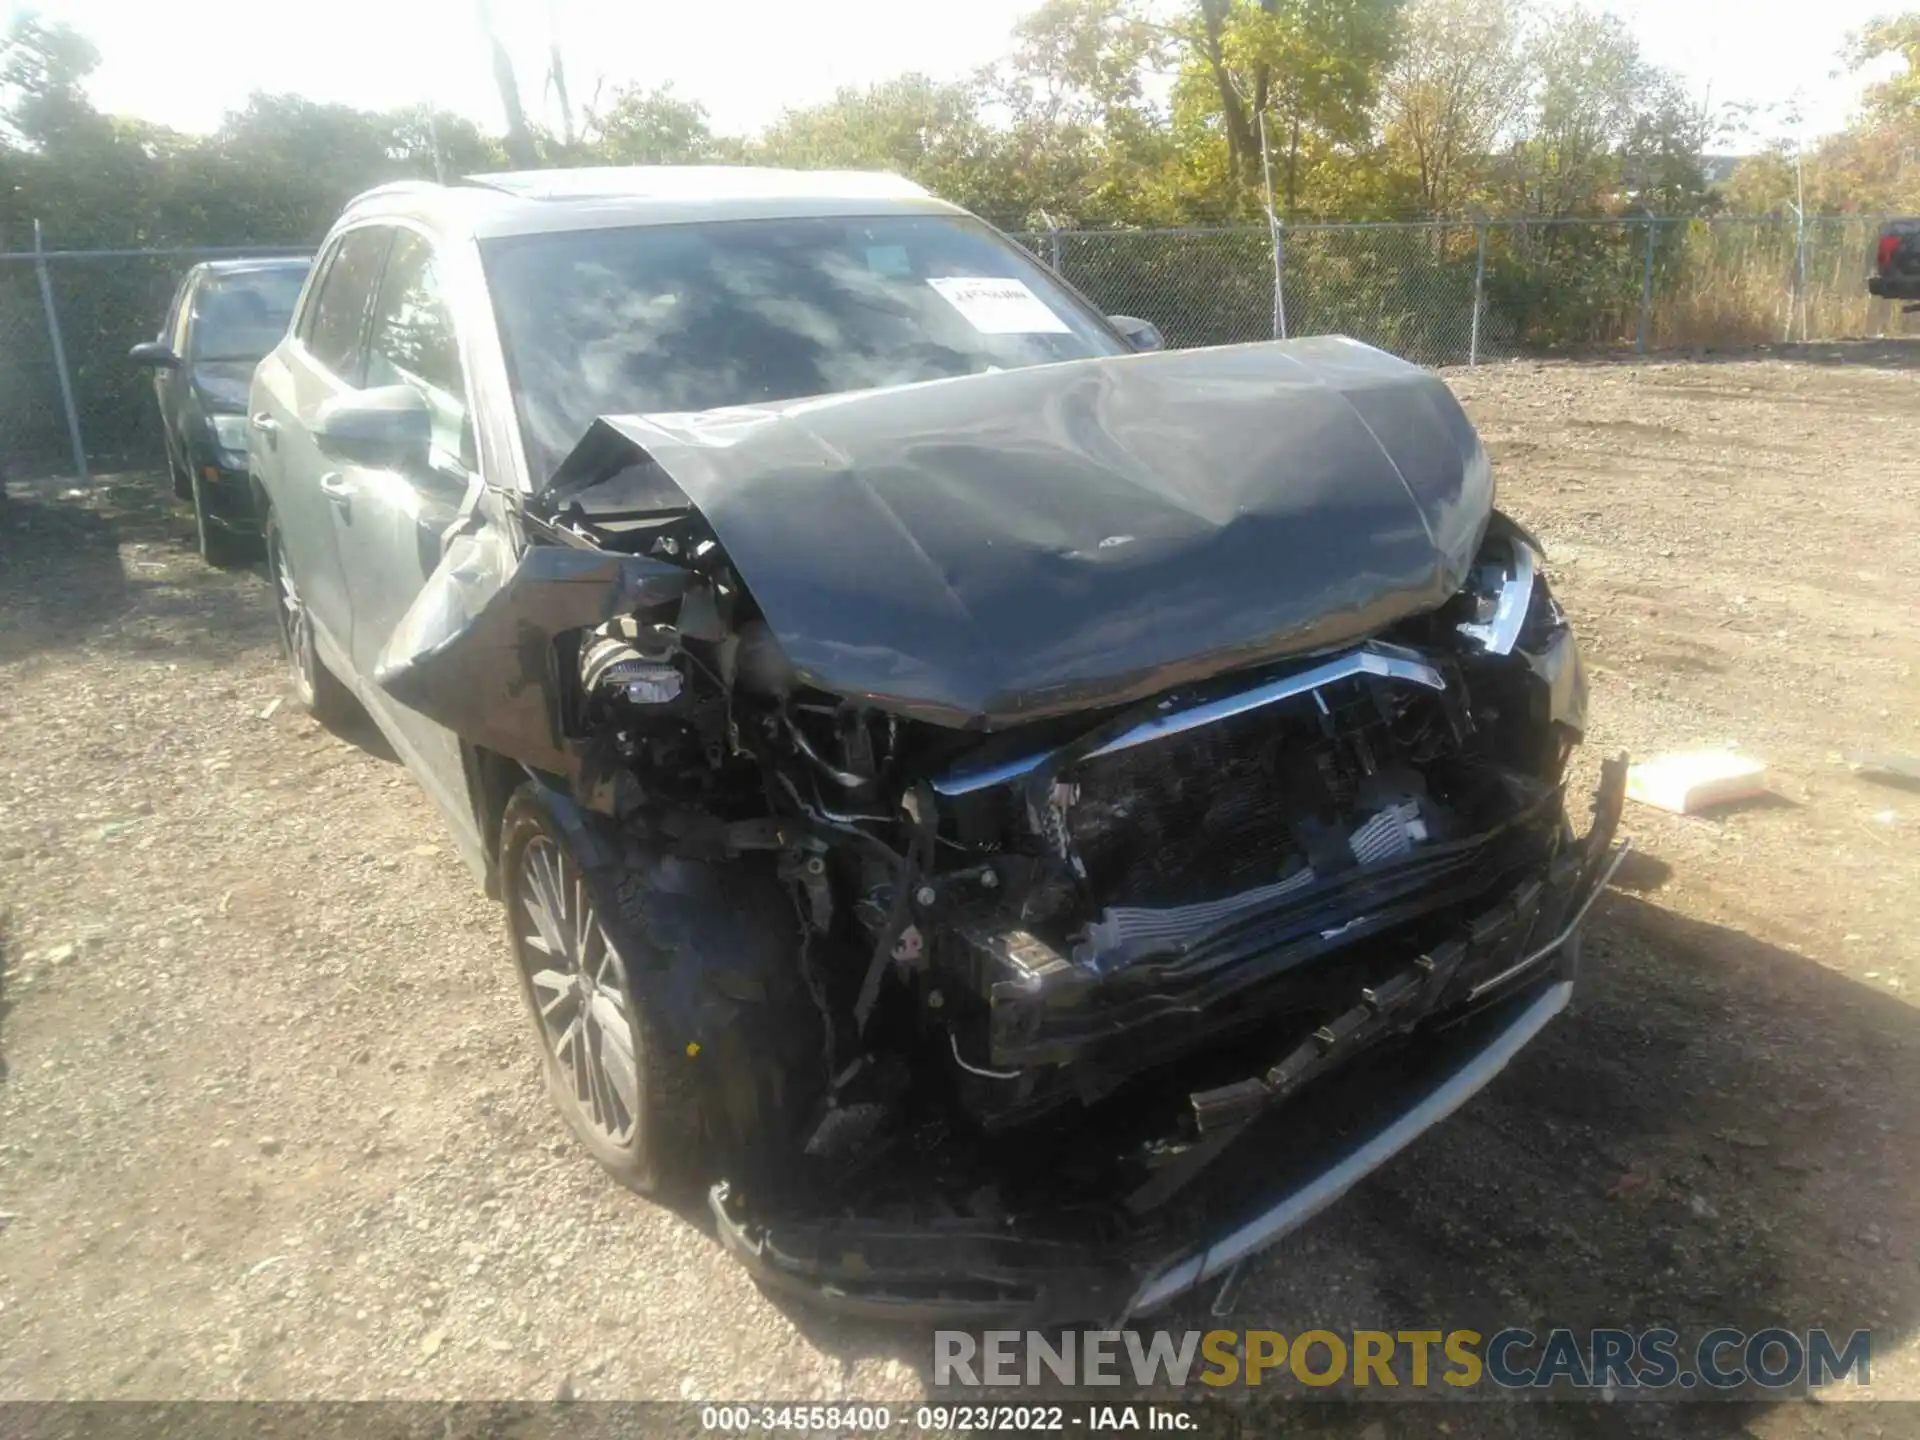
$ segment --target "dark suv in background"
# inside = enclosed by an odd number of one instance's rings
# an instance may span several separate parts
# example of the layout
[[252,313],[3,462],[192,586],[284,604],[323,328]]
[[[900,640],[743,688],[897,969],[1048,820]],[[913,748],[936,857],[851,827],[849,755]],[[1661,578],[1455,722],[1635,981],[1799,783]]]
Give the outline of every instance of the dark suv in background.
[[307,258],[241,258],[197,264],[183,276],[158,339],[134,346],[129,358],[153,369],[169,473],[175,496],[193,504],[199,550],[210,564],[225,565],[246,561],[258,552],[259,528],[246,475],[246,401],[253,368],[283,336],[309,269]]
[[1872,271],[1868,278],[1868,293],[1877,298],[1907,302],[1903,310],[1916,308],[1914,302],[1920,302],[1920,218],[1895,218],[1885,222],[1876,241]]

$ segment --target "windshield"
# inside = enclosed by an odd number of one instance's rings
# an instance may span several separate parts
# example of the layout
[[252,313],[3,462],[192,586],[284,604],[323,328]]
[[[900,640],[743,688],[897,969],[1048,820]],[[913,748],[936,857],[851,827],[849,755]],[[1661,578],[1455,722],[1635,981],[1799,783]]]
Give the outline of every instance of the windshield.
[[599,415],[686,411],[783,400],[1120,353],[1126,348],[1083,303],[1023,252],[977,221],[947,215],[723,222],[540,234],[489,241],[482,250],[536,485],[546,478]]
[[274,348],[285,333],[305,276],[305,269],[288,268],[210,276],[196,288],[189,334],[189,359],[198,362],[221,361],[258,361]]

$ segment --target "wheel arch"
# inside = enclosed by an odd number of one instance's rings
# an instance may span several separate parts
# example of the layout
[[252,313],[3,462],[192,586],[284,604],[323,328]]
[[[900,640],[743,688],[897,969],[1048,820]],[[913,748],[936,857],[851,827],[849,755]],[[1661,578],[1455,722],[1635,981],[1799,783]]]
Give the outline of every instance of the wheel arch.
[[508,802],[521,785],[531,778],[554,798],[560,798],[563,792],[555,779],[532,770],[498,752],[462,739],[460,752],[469,797],[484,860],[483,886],[488,897],[498,902],[504,898],[499,866],[502,823]]
[[[516,776],[497,803],[504,809],[529,779],[535,799],[587,874],[611,937],[629,959],[629,983],[688,1071],[700,1097],[707,1133],[736,1175],[763,1174],[793,1143],[824,1082],[823,1021],[804,985],[801,919],[770,855],[750,854],[726,861],[690,860],[663,853],[575,802],[563,782],[471,747],[490,787]],[[509,891],[497,851],[502,826],[494,824],[493,889],[504,899]],[[475,791],[492,805],[496,790]]]

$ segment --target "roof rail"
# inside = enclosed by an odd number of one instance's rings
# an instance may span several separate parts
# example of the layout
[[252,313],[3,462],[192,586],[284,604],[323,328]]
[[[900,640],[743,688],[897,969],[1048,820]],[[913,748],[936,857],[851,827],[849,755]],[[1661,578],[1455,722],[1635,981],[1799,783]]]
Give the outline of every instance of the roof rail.
[[420,179],[403,179],[385,183],[357,194],[348,203],[348,208],[373,199],[397,194],[438,190],[443,188],[434,181]]
[[906,178],[889,172],[716,165],[647,165],[639,166],[593,166],[521,171],[484,172],[462,176],[459,185],[487,189],[520,199],[539,201],[652,200],[658,201],[826,198],[863,199],[927,199],[930,192]]

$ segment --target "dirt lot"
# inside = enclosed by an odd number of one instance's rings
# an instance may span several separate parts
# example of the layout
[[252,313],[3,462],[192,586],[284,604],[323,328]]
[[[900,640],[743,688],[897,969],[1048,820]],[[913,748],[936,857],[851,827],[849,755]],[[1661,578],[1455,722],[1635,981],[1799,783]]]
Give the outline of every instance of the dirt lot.
[[[698,1224],[617,1190],[569,1141],[544,1099],[494,909],[479,895],[405,771],[274,703],[283,693],[261,578],[203,568],[150,476],[121,476],[85,494],[15,483],[0,532],[0,1397],[552,1397],[910,1397],[925,1390],[926,1337],[831,1323],[763,1298]],[[1281,1328],[1728,1323],[1875,1329],[1874,1394],[1920,1398],[1920,787],[1881,784],[1840,762],[1853,751],[1919,753],[1920,351],[1880,345],[1696,363],[1503,365],[1451,376],[1493,449],[1504,505],[1540,533],[1593,667],[1595,727],[1585,755],[1730,743],[1769,762],[1774,797],[1706,820],[1629,812],[1638,858],[1596,912],[1579,1004],[1474,1105],[1249,1271],[1227,1324]],[[1839,1408],[1795,1406],[1667,1424],[1775,1435],[1832,1427]],[[1563,1406],[1527,1408],[1521,1432],[1577,1433],[1657,1422]],[[1164,1322],[1207,1328],[1207,1295]]]

